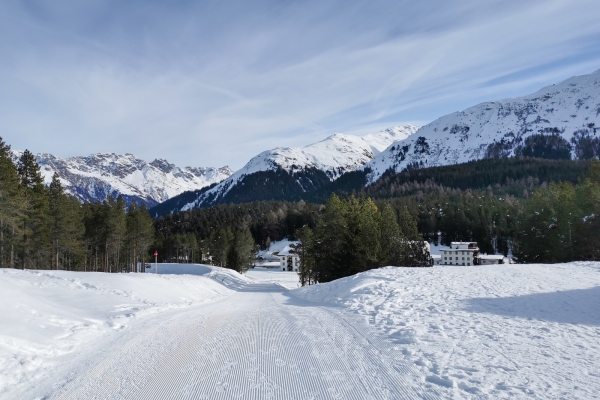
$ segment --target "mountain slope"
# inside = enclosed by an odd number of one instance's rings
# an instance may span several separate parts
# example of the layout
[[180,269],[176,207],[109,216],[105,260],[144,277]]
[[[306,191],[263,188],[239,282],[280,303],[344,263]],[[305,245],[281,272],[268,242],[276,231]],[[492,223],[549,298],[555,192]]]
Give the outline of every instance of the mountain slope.
[[[574,77],[555,85],[548,86],[529,96],[482,103],[471,108],[444,116],[420,128],[417,133],[395,143],[362,167],[363,171],[369,169],[368,182],[374,182],[388,169],[400,171],[414,167],[449,165],[485,158],[506,157],[521,154],[527,155],[528,147],[551,147],[550,152],[561,147],[574,158],[587,158],[600,156],[600,140],[597,129],[600,125],[600,69],[592,74]],[[543,154],[545,149],[529,149],[530,155]],[[539,136],[551,137],[545,139]]]
[[410,125],[392,127],[380,132],[373,133],[362,137],[350,135],[335,134],[320,142],[298,148],[278,148],[263,152],[253,158],[241,169],[212,189],[199,193],[196,200],[170,211],[182,210],[226,202],[235,202],[252,201],[252,199],[293,199],[308,191],[317,190],[347,172],[354,171],[369,161],[393,142],[407,138],[416,132],[418,127]]
[[385,149],[393,142],[405,139],[418,130],[418,126],[410,125],[392,127],[380,132],[370,134],[362,137],[350,135],[336,134],[330,136],[322,141],[299,148],[277,148],[265,151],[254,157],[241,169],[234,174],[230,179],[235,180],[242,176],[261,171],[275,170],[281,168],[289,172],[294,172],[306,169],[315,168],[324,172],[332,180],[336,179],[345,172],[354,170],[368,162],[377,154]]
[[[144,202],[149,208],[184,192],[203,188],[226,179],[233,173],[228,167],[216,168],[199,168],[187,167],[181,168],[169,163],[165,160],[158,159],[149,163],[130,154],[121,155],[109,154],[95,154],[85,157],[75,157],[64,159],[48,154],[36,154],[36,160],[40,166],[45,183],[49,183],[54,173],[58,173],[62,183],[68,193],[72,194],[82,201],[104,200],[108,197],[121,195],[130,203],[131,201]],[[21,152],[15,150],[12,155],[16,158],[20,157]]]

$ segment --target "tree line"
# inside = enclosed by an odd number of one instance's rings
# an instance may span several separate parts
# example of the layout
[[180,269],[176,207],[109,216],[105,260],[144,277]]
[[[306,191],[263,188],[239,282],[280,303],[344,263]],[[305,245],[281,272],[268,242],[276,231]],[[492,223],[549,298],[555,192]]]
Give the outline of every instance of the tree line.
[[[521,262],[549,262],[598,259],[600,251],[599,236],[598,161],[539,160],[528,158],[486,160],[453,166],[420,169],[396,174],[389,173],[361,193],[354,190],[340,194],[322,203],[274,201],[261,201],[239,204],[225,204],[151,219],[145,206],[133,203],[128,209],[122,198],[82,204],[64,192],[60,177],[55,175],[49,185],[45,185],[33,154],[27,150],[15,161],[9,147],[0,139],[0,265],[18,268],[42,268],[113,272],[141,269],[156,248],[159,252],[159,261],[202,262],[209,260],[216,264],[242,271],[250,265],[251,255],[258,248],[266,248],[269,241],[301,238],[305,235],[326,236],[324,221],[337,221],[343,226],[370,226],[376,232],[385,232],[381,221],[382,215],[395,216],[402,233],[398,236],[409,242],[425,240],[448,245],[453,240],[477,241],[484,253],[511,253]],[[378,235],[363,237],[366,228],[360,228],[354,237],[349,231],[343,234],[346,245],[333,249],[345,249],[339,259],[346,261],[350,272],[386,263],[406,263],[398,254],[386,261],[383,240]],[[307,279],[320,282],[340,275],[331,263],[332,270],[316,266]],[[367,251],[356,253],[348,252],[348,243],[358,244],[359,237],[372,244],[376,241],[375,256]],[[335,180],[348,190],[365,177],[357,176]],[[311,247],[307,238],[305,250],[331,258],[328,248]],[[380,221],[378,225],[362,225],[365,221]]]
[[0,137],[0,265],[14,268],[43,269],[57,269],[106,272],[137,271],[148,258],[149,248],[154,242],[154,225],[145,206],[132,203],[127,210],[125,202],[121,197],[100,202],[81,203],[66,193],[57,174],[53,176],[50,185],[44,185],[40,168],[31,152],[25,150],[18,160],[14,161],[9,146]]
[[563,262],[575,260],[600,260],[600,160],[591,160],[587,171],[576,185],[570,182],[550,183],[547,187],[539,188],[524,203],[520,213],[514,235],[514,247],[513,252],[517,260],[521,262]]
[[323,208],[314,230],[307,226],[300,229],[298,233],[300,244],[296,246],[295,251],[300,257],[300,280],[302,285],[330,281],[368,270],[385,266],[427,267],[433,264],[426,244],[417,230],[416,222],[404,207],[397,214],[389,204],[385,203],[379,208],[372,199],[365,196],[356,197],[352,196],[347,199],[341,199],[333,193]]
[[[379,210],[390,207],[397,216],[406,211],[416,221],[417,233],[430,242],[447,245],[452,241],[477,241],[482,252],[519,255],[518,261],[528,262],[534,258],[523,257],[519,249],[535,248],[525,244],[523,232],[528,223],[528,211],[542,194],[555,193],[558,186],[583,190],[580,182],[597,161],[538,160],[527,158],[485,160],[458,165],[423,169],[388,175],[365,190],[363,196],[371,197]],[[301,228],[307,225],[314,233],[327,205],[301,201],[295,202],[263,201],[243,204],[224,204],[209,208],[193,210],[157,218],[156,224],[162,255],[176,255],[177,235],[194,234],[200,244],[208,241],[213,230],[247,226],[259,248],[266,248],[267,241],[299,238]],[[582,220],[587,217],[586,227],[592,228],[598,212],[589,211],[592,205],[579,208]],[[553,258],[563,260],[593,259],[588,251],[574,251],[571,258]],[[361,193],[340,194],[339,199],[360,198]],[[597,237],[599,233],[578,228],[578,232],[588,232],[587,237]],[[539,262],[551,262],[553,257],[540,257]],[[558,233],[554,228],[549,234]],[[600,248],[594,244],[588,248]]]

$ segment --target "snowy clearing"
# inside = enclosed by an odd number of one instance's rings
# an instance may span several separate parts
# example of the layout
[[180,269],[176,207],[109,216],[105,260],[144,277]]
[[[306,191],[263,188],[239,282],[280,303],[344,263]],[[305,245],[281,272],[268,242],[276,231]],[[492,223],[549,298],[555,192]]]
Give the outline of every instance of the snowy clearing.
[[293,294],[319,304],[326,303],[342,306],[364,317],[366,322],[377,330],[379,336],[394,343],[395,359],[412,363],[420,369],[427,386],[442,388],[444,397],[584,399],[600,398],[600,373],[598,367],[600,356],[600,263],[570,263],[549,265],[519,265],[435,267],[426,269],[382,268],[332,282],[296,290]]
[[332,282],[294,290],[297,280],[296,273],[258,269],[250,270],[246,277],[218,267],[184,264],[159,264],[159,274],[112,274],[0,269],[0,297],[6,306],[0,318],[0,398],[55,398],[66,399],[89,398],[279,398],[336,399],[357,398],[477,398],[600,398],[600,375],[596,369],[600,353],[600,263],[574,263],[553,265],[513,265],[408,269],[388,267]]

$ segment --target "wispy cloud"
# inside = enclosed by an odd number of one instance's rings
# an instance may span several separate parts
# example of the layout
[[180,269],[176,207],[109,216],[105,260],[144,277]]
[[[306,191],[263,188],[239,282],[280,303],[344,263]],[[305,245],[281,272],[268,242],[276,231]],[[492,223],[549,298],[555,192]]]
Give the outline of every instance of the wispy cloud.
[[573,75],[588,73],[600,68],[600,5],[596,0],[496,1],[470,1],[280,2],[274,1],[200,2],[99,1],[85,2],[25,2],[9,0],[0,4],[0,133],[14,147],[69,156],[101,151],[129,152],[148,159],[163,157],[179,164],[241,167],[251,156],[270,147],[308,144],[336,132],[366,133],[395,124],[418,121],[424,122],[482,101],[525,94]]

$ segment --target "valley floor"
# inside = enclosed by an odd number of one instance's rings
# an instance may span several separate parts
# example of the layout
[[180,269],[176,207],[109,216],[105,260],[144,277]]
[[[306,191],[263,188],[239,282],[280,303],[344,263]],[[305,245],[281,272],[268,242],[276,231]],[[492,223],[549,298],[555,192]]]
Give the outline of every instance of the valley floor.
[[414,269],[382,268],[326,284],[291,290],[298,285],[295,273],[252,269],[245,277],[221,268],[193,265],[159,265],[159,274],[115,274],[0,270],[0,298],[7,312],[0,315],[0,398],[32,398],[68,399],[91,398],[223,399],[240,398],[273,399],[456,398],[600,398],[600,374],[596,371],[600,352],[600,263],[574,263],[551,265],[511,265]]

